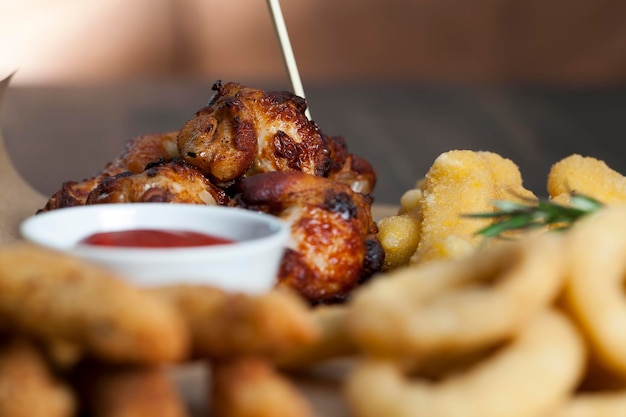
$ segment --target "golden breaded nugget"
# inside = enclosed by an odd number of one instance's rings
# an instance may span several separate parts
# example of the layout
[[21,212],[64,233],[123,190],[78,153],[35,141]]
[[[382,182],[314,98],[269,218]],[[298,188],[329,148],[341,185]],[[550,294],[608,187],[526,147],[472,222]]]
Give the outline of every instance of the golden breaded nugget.
[[211,399],[210,402],[211,416],[222,417],[313,417],[313,412],[307,400],[287,378],[275,371],[269,363],[259,359],[247,358],[241,358],[233,361],[217,362],[213,364]]
[[398,215],[382,218],[377,224],[379,230],[377,236],[382,246],[385,253],[385,257],[382,270],[387,271],[408,264],[411,258],[417,249],[420,238],[420,232],[421,218],[418,213],[410,212],[406,212]]
[[318,325],[321,336],[311,343],[305,345],[277,359],[277,363],[280,368],[290,370],[304,369],[322,362],[355,354],[357,351],[356,347],[349,335],[347,326],[348,308],[343,305],[323,305],[314,308],[312,314]]
[[67,255],[26,244],[16,244],[0,248],[0,318],[13,328],[36,337],[54,340],[66,340],[77,345],[88,353],[110,361],[149,363],[180,360],[186,356],[188,347],[188,330],[180,314],[172,306],[149,294],[124,282],[109,271]]
[[408,264],[412,256],[417,249],[420,237],[421,218],[421,204],[423,197],[423,190],[422,190],[425,180],[421,180],[416,183],[416,188],[408,190],[402,195],[398,212],[394,215],[381,218],[377,223],[378,229],[377,237],[383,248],[385,255],[382,271],[387,271]]
[[310,307],[295,293],[281,290],[259,295],[248,295],[240,293],[229,293],[213,287],[188,285],[175,285],[151,289],[152,293],[157,295],[168,301],[180,311],[187,321],[191,334],[193,351],[196,356],[212,358],[229,358],[243,356],[253,356],[276,357],[290,352],[315,340],[319,335],[318,329],[310,311]]
[[82,360],[85,355],[85,353],[79,345],[63,340],[44,339],[42,340],[38,340],[38,345],[52,367],[57,371],[62,373],[72,368]]
[[415,212],[419,213],[423,197],[423,188],[425,184],[425,179],[416,182],[416,188],[408,190],[401,196],[400,201],[400,206],[398,214],[403,214],[409,212]]
[[70,417],[76,414],[76,400],[71,389],[54,378],[43,357],[37,349],[28,340],[13,338],[1,338],[0,343],[0,416],[5,417]]
[[73,380],[83,406],[90,417],[186,417],[190,415],[166,368],[161,366],[116,366],[107,364],[91,362],[83,362],[74,371]]
[[420,232],[420,241],[417,249],[410,262],[414,264],[429,260],[460,257],[471,253],[483,239],[475,233],[480,229],[488,225],[493,220],[462,217],[466,214],[488,212],[494,211],[493,200],[500,199],[519,201],[535,198],[534,194],[523,187],[521,175],[517,166],[510,160],[490,152],[478,152],[466,150],[454,150],[442,154],[436,159],[426,175],[421,206],[422,222]]
[[548,176],[547,188],[550,197],[563,204],[568,203],[571,193],[592,197],[606,204],[626,202],[626,177],[611,168],[603,161],[590,157],[584,157],[576,153],[559,161],[552,166]]

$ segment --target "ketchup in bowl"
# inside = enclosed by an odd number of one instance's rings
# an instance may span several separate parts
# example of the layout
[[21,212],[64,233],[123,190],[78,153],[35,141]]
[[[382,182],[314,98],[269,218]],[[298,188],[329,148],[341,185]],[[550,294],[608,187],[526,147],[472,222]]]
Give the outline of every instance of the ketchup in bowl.
[[291,225],[272,215],[235,207],[177,203],[110,203],[77,206],[44,212],[30,217],[20,225],[20,234],[29,242],[55,250],[61,251],[101,265],[117,273],[122,280],[141,287],[172,285],[207,285],[239,293],[258,294],[273,290],[277,281],[278,272],[286,248],[291,242]]
[[81,240],[78,243],[97,246],[122,247],[151,248],[164,248],[187,247],[206,246],[227,244],[234,243],[234,240],[204,233],[184,230],[135,229],[94,233]]

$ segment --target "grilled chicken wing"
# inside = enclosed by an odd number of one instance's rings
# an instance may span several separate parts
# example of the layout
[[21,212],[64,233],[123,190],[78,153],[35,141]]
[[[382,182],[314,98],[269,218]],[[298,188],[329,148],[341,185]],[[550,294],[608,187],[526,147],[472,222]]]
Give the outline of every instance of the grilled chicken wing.
[[85,204],[90,193],[103,181],[117,175],[127,172],[135,174],[141,173],[150,163],[157,161],[168,161],[179,156],[177,146],[177,131],[163,134],[151,134],[138,136],[127,143],[121,154],[113,161],[107,164],[97,175],[79,182],[71,181],[64,183],[59,191],[52,195],[40,212],[61,208]]
[[178,148],[181,155],[188,163],[197,167],[215,183],[220,186],[227,186],[242,177],[264,172],[279,171],[299,171],[318,176],[326,176],[330,168],[330,150],[317,125],[305,116],[306,104],[304,100],[288,92],[270,92],[249,88],[233,83],[222,85],[218,81],[212,88],[217,92],[206,107],[198,111],[195,118],[188,121],[182,128],[178,137]]
[[357,284],[361,283],[381,268],[385,253],[376,237],[377,227],[371,216],[371,197],[353,191],[348,185],[328,179],[297,172],[271,172],[247,178],[242,182],[242,192],[236,198],[237,204],[243,207],[276,215],[290,223],[293,240],[282,261],[279,276],[280,285],[292,288],[301,294],[312,303],[325,303],[343,300]]
[[135,174],[128,172],[104,178],[89,194],[85,204],[147,202],[168,202],[215,205],[227,205],[229,200],[224,191],[215,186],[196,169],[190,166],[180,159],[176,159],[171,161],[149,165],[143,173]]

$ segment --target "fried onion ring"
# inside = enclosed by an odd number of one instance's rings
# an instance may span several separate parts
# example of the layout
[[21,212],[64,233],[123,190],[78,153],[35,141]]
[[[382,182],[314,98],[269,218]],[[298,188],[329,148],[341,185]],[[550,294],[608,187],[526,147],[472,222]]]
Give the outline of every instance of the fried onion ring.
[[545,415],[559,406],[571,395],[582,374],[585,358],[584,342],[572,323],[561,313],[547,311],[536,318],[517,335],[508,346],[463,373],[459,373],[437,382],[420,379],[409,380],[393,362],[379,359],[369,359],[358,365],[348,378],[346,392],[348,403],[356,417],[370,417],[387,416],[391,417],[452,416],[477,417],[529,417]]
[[405,267],[372,282],[355,293],[348,316],[348,330],[358,347],[368,352],[383,355],[403,355],[420,356],[466,348],[478,348],[507,337],[516,332],[541,310],[554,300],[562,287],[564,276],[564,262],[561,237],[556,234],[543,234],[518,241],[504,243],[481,250],[470,257],[447,261],[434,261],[415,267]]
[[623,329],[626,325],[626,300],[624,296],[623,283],[626,266],[626,233],[626,206],[611,206],[585,218],[575,225],[568,235],[567,244],[570,261],[568,279],[565,286],[564,297],[565,305],[588,337],[592,354],[599,364],[616,373],[626,377],[626,333]]
[[0,416],[7,417],[70,417],[76,414],[77,402],[74,394],[69,386],[57,378],[49,367],[41,353],[31,341],[21,337],[9,337],[3,336],[0,340]]
[[546,417],[606,417],[622,417],[626,415],[626,391],[620,390],[618,391],[607,391],[591,393],[583,393],[576,395],[561,408],[557,412],[546,414]]

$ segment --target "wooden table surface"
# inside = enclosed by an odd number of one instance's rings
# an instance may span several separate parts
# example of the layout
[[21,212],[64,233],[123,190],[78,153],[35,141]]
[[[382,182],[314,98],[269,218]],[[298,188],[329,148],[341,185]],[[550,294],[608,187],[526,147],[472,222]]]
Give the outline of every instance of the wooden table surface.
[[[352,151],[368,159],[378,171],[378,183],[374,194],[376,203],[397,204],[400,196],[422,176],[440,153],[453,149],[490,150],[512,159],[520,168],[526,186],[540,196],[545,194],[546,177],[551,165],[559,159],[574,153],[601,158],[619,172],[626,172],[626,86],[569,89],[540,87],[524,88],[497,88],[385,83],[307,86],[307,97],[313,117],[325,133],[345,136]],[[85,87],[51,88],[10,86],[3,109],[3,128],[9,153],[22,175],[39,190],[48,196],[67,180],[79,180],[99,169],[121,151],[124,143],[135,135],[176,130],[212,97],[211,82],[160,81]],[[250,86],[267,89],[285,89],[289,86],[259,83]]]

